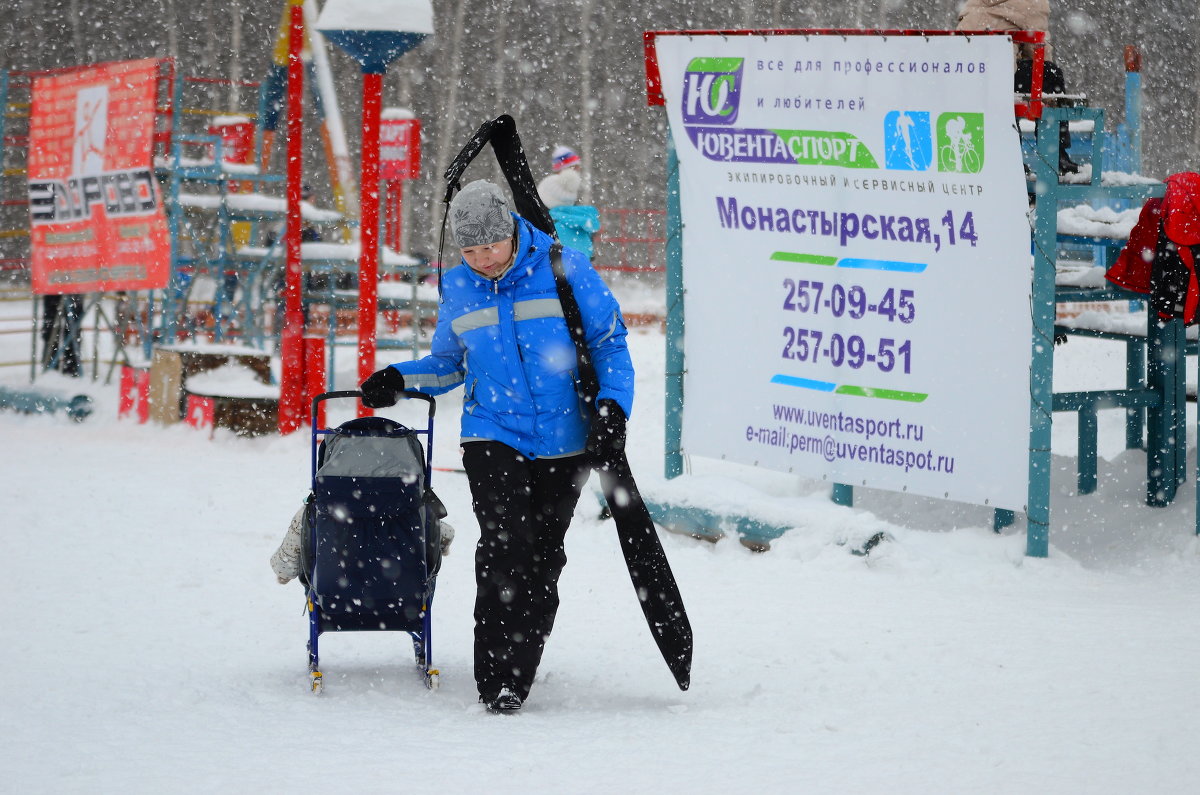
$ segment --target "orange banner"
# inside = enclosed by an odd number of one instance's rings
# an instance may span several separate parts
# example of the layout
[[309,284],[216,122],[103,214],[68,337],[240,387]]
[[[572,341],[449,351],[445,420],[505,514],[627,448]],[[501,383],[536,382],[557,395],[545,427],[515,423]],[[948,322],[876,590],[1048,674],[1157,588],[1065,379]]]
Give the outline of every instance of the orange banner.
[[33,80],[28,168],[31,227],[33,292],[41,294],[165,288],[170,273],[170,243],[160,192],[151,162],[159,62],[152,59],[101,64]]

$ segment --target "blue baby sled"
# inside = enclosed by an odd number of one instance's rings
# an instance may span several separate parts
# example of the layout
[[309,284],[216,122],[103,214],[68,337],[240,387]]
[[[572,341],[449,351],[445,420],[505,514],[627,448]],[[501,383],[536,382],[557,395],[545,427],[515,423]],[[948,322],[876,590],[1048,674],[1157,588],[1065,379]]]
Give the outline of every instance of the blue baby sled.
[[[402,631],[410,634],[417,664],[430,690],[440,685],[439,671],[432,666],[431,607],[442,554],[440,520],[447,512],[430,487],[435,401],[428,395],[406,390],[401,397],[428,402],[426,430],[415,430],[383,416],[352,419],[334,428],[318,428],[318,410],[323,400],[362,397],[359,391],[336,391],[319,394],[313,401],[311,464],[311,491],[306,506],[301,558],[302,580],[306,587],[309,628],[308,652],[311,691],[320,694],[323,684],[319,661],[318,640],[323,633],[354,631]],[[424,450],[419,437],[426,436]]]

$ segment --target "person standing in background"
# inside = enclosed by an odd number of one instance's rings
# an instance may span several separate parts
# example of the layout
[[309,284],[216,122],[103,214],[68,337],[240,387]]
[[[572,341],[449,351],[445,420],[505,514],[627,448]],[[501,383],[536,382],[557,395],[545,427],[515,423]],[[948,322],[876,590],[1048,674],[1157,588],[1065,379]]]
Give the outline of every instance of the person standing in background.
[[[1050,95],[1066,93],[1064,73],[1053,59],[1053,50],[1050,44],[1049,30],[1050,0],[967,0],[960,7],[956,29],[962,31],[1012,31],[1025,30],[1046,33],[1044,52],[1043,92]],[[1019,93],[1029,93],[1032,80],[1032,60],[1035,47],[1031,43],[1014,43],[1015,71],[1014,90]],[[1079,167],[1067,154],[1072,142],[1068,127],[1064,121],[1060,126],[1060,148],[1058,168],[1060,174],[1078,173]]]
[[42,296],[42,316],[40,326],[40,335],[43,346],[42,359],[43,369],[56,369],[68,376],[81,377],[83,373],[80,351],[84,310],[83,296],[78,294],[48,294]]
[[566,247],[578,250],[591,260],[594,253],[594,237],[601,227],[598,210],[595,206],[578,204],[582,185],[581,160],[577,153],[565,146],[557,146],[552,155],[552,173],[538,183],[539,196],[550,211],[560,242]]
[[[1052,50],[1049,44],[1049,0],[967,0],[959,6],[957,30],[978,31],[1008,31],[1027,30],[1047,33],[1045,52],[1046,60],[1052,60]],[[1034,46],[1027,43],[1014,43],[1014,54],[1017,59],[1032,58]]]

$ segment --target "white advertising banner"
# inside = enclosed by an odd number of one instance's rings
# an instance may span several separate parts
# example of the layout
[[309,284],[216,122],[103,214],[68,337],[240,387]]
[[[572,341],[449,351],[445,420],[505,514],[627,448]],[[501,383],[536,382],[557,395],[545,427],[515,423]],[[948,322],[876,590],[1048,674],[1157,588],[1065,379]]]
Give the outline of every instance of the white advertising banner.
[[1007,37],[832,35],[726,36],[658,35],[656,49],[671,130],[680,165],[685,323],[683,452],[823,479],[1012,509],[1025,507],[1028,479],[1031,258],[1024,175],[1014,118],[1012,48]]

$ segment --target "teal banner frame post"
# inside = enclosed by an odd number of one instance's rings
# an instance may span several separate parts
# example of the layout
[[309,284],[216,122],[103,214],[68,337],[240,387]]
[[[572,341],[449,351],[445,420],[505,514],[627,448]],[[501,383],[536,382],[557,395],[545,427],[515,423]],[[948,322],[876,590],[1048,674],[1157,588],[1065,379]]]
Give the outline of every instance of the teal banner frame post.
[[682,420],[684,400],[683,378],[685,365],[684,344],[685,317],[682,266],[682,220],[680,203],[679,162],[669,126],[666,132],[667,161],[666,269],[665,398],[664,475],[668,480],[683,474],[684,468],[682,449]]
[[1037,210],[1033,233],[1032,331],[1030,373],[1029,479],[1028,483],[1026,556],[1043,558],[1049,555],[1051,436],[1052,431],[1055,299],[1055,275],[1057,252],[1057,233],[1059,126],[1053,114],[1044,112],[1037,126],[1035,146],[1036,155],[1029,164],[1036,180]]

